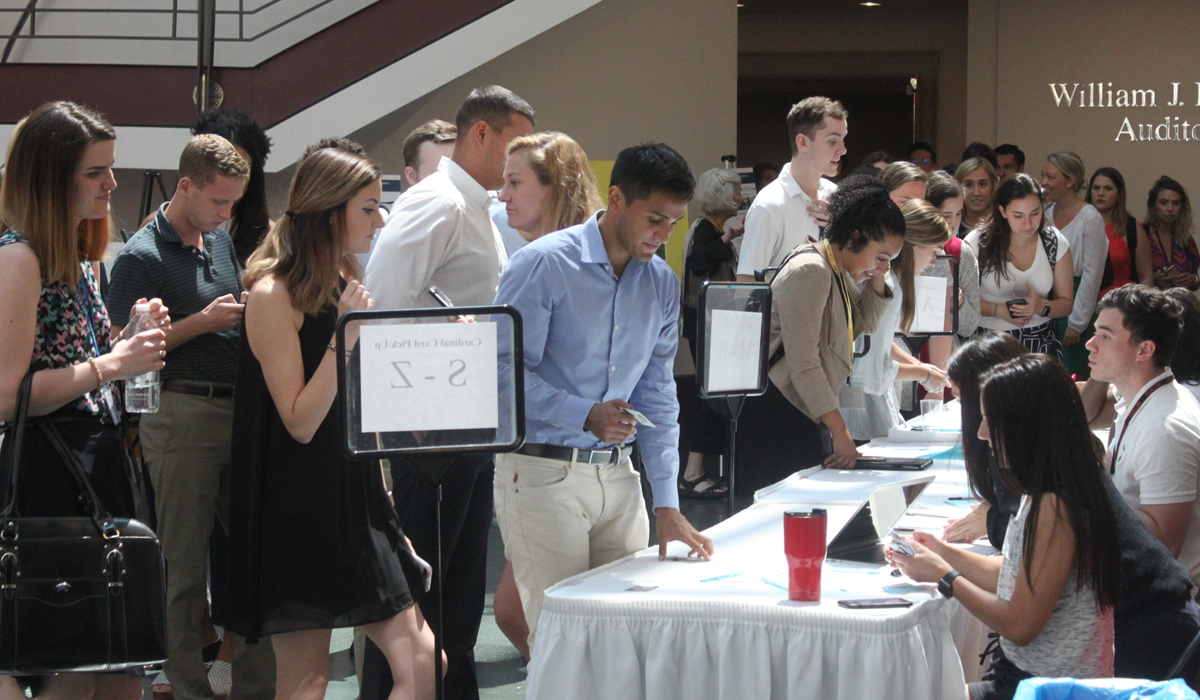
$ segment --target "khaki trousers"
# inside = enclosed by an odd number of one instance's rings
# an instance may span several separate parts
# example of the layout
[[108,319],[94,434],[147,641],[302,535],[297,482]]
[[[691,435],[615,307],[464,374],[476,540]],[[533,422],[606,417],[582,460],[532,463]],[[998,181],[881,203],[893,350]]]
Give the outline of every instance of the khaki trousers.
[[545,590],[561,581],[643,549],[649,544],[649,522],[639,476],[628,457],[613,465],[590,465],[510,453],[496,456],[495,507],[507,558],[511,563],[529,629],[529,644],[532,649]]
[[[177,700],[206,700],[213,697],[202,658],[200,623],[207,606],[207,561],[214,516],[227,528],[229,512],[230,462],[233,400],[215,399],[162,391],[159,412],[143,414],[140,425],[141,444],[155,493],[159,537],[167,567],[167,612],[168,660],[163,666]],[[272,646],[267,638],[255,645],[246,645],[240,637],[234,650],[232,700],[272,700],[274,696],[275,665]]]

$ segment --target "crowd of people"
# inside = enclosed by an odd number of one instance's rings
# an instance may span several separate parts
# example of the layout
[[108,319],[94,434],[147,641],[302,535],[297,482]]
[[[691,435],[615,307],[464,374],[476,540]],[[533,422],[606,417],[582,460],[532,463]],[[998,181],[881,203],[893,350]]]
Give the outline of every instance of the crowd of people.
[[[564,133],[536,132],[533,106],[501,86],[471,92],[452,122],[434,120],[412,131],[403,148],[407,191],[385,211],[380,167],[355,142],[333,137],[313,144],[297,164],[282,212],[268,207],[263,173],[271,142],[248,114],[225,110],[206,112],[180,155],[177,189],[104,269],[99,266],[111,237],[115,130],[96,112],[69,102],[47,103],[22,120],[11,137],[0,195],[0,353],[18,360],[0,369],[0,417],[11,430],[21,380],[34,375],[28,414],[56,425],[71,453],[87,456],[88,477],[109,512],[153,523],[166,561],[168,658],[156,689],[182,700],[322,698],[328,682],[331,630],[353,626],[365,639],[359,659],[363,699],[433,697],[436,673],[434,629],[441,628],[446,698],[478,698],[473,652],[484,612],[488,532],[496,517],[507,561],[494,599],[497,624],[528,659],[547,587],[647,547],[652,509],[661,559],[673,540],[707,560],[714,545],[679,512],[680,497],[724,498],[729,487],[705,471],[704,455],[723,452],[726,420],[702,402],[681,427],[673,362],[682,336],[696,354],[698,289],[706,281],[767,281],[771,286],[769,390],[745,403],[739,440],[739,487],[757,489],[811,465],[854,468],[860,445],[902,421],[895,383],[914,382],[934,396],[948,388],[962,403],[964,458],[979,505],[938,536],[917,534],[914,555],[888,554],[913,580],[933,582],[1000,635],[989,674],[971,697],[1011,697],[1018,680],[1035,675],[1161,677],[1200,626],[1193,588],[1200,579],[1200,313],[1195,296],[1200,268],[1186,192],[1168,177],[1153,184],[1142,223],[1128,213],[1124,178],[1108,166],[1087,177],[1080,156],[1066,151],[1048,155],[1039,181],[1026,174],[1021,149],[971,144],[958,166],[939,171],[933,146],[916,142],[903,162],[878,152],[836,185],[850,122],[844,106],[823,96],[802,100],[786,115],[793,159],[781,167],[755,167],[761,186],[745,214],[741,180],[732,169],[693,170],[664,143],[632,146],[619,152],[604,190],[579,143]],[[433,285],[460,306],[510,304],[523,316],[526,442],[511,455],[457,454],[438,492],[405,457],[383,464],[345,456],[337,416],[337,320],[352,310],[434,308]],[[17,470],[22,515],[78,515],[78,490],[55,447],[30,430]],[[960,283],[957,332],[912,345],[917,278],[941,256],[955,257]],[[64,674],[0,679],[3,696],[140,698],[141,682],[130,674]],[[132,451],[120,382],[154,370],[161,373],[160,407],[136,423],[140,450]],[[701,214],[687,231],[682,282],[659,254],[694,198]],[[988,558],[946,545],[983,537],[1003,553]],[[441,560],[441,607],[428,584],[432,560]],[[1103,446],[1089,432],[1104,427],[1111,437]]]

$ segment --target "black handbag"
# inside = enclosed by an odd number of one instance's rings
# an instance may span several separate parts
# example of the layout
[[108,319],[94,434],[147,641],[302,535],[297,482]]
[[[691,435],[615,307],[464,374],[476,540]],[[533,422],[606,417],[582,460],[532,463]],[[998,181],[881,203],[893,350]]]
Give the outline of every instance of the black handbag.
[[27,374],[20,387],[15,419],[5,439],[12,441],[0,470],[0,478],[10,485],[0,518],[0,675],[37,675],[54,672],[113,671],[162,662],[166,659],[165,594],[164,563],[158,539],[146,525],[134,519],[113,519],[98,498],[74,454],[65,445],[51,421],[32,419],[46,434],[79,487],[86,517],[20,517],[18,510],[18,468],[33,374]]

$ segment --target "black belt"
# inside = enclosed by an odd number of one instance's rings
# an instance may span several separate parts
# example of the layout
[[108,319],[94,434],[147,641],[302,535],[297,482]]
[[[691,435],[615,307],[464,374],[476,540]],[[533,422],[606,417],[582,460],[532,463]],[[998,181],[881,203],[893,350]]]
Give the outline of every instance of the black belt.
[[631,454],[633,444],[593,450],[572,448],[554,445],[531,443],[526,443],[516,452],[526,455],[563,461],[605,465],[614,464]]
[[184,380],[165,380],[161,382],[161,389],[165,391],[209,398],[230,399],[234,397],[234,385]]

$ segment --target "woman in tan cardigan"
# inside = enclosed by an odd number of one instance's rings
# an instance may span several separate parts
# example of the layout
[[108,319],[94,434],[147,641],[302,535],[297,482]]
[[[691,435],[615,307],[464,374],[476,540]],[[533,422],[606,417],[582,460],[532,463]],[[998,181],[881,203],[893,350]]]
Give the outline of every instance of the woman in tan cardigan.
[[852,468],[859,454],[838,408],[862,403],[859,391],[846,383],[852,371],[853,338],[874,330],[892,296],[884,281],[891,262],[903,249],[905,225],[903,216],[880,181],[865,176],[845,179],[829,202],[830,222],[820,243],[802,245],[786,260],[773,280],[770,344],[770,380],[766,394],[748,400],[739,424],[739,486],[752,490],[775,482],[795,472],[819,464],[839,468]]

